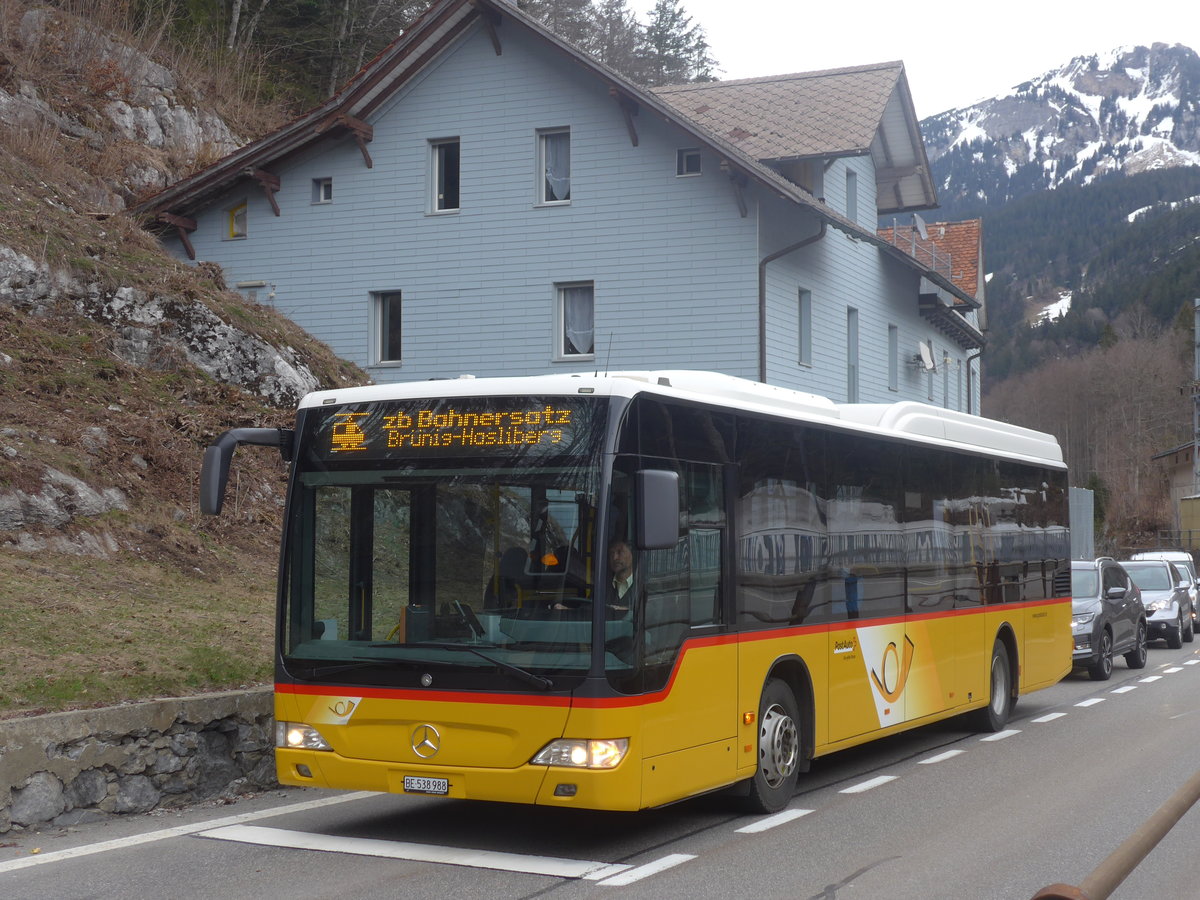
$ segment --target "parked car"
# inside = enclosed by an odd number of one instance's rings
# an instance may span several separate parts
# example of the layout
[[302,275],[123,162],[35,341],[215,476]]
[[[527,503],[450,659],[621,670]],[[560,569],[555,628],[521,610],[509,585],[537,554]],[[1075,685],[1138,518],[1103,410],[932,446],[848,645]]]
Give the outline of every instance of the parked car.
[[1171,562],[1166,560],[1133,560],[1121,562],[1133,582],[1140,588],[1147,615],[1148,633],[1149,640],[1164,639],[1170,648],[1177,649],[1185,642],[1191,642],[1194,638],[1194,630],[1188,577]]
[[1122,653],[1129,669],[1144,669],[1147,659],[1148,621],[1141,591],[1120,563],[1108,556],[1090,561],[1078,560],[1071,563],[1074,652],[1073,665],[1086,668],[1092,680],[1106,681],[1112,675],[1114,656]]
[[1192,605],[1192,614],[1194,631],[1200,631],[1200,578],[1198,578],[1195,562],[1190,552],[1177,549],[1159,549],[1136,552],[1131,555],[1130,560],[1159,559],[1165,559],[1175,564],[1178,569],[1185,570],[1189,577],[1191,586],[1189,592]]

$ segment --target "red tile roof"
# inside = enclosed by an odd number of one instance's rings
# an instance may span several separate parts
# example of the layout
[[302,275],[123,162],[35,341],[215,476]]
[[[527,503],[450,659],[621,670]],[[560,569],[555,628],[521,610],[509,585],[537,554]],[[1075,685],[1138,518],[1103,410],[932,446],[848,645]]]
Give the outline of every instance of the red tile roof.
[[926,224],[927,239],[922,239],[913,225],[906,225],[879,229],[878,234],[882,239],[898,247],[945,276],[965,294],[983,300],[982,265],[982,221],[977,219],[958,222],[939,222]]

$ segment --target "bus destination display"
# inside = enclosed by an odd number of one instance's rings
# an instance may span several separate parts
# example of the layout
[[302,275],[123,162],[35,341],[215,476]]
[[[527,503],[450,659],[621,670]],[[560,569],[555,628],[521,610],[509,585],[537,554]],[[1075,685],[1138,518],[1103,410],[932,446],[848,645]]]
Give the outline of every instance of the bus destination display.
[[568,452],[581,438],[591,434],[596,416],[596,404],[567,399],[458,398],[454,400],[421,400],[387,401],[341,410],[331,410],[311,425],[317,431],[309,445],[318,457],[328,460],[359,458],[372,459],[419,455],[469,456],[531,451],[552,454]]

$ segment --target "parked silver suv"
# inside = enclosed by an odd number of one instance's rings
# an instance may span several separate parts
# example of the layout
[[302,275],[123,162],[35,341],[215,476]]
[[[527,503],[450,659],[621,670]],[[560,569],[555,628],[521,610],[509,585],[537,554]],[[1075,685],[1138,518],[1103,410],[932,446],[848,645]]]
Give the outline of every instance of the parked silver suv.
[[1193,557],[1189,551],[1174,549],[1158,549],[1135,552],[1130,556],[1130,560],[1137,561],[1151,559],[1160,559],[1172,562],[1180,571],[1189,577],[1189,593],[1192,606],[1192,615],[1194,630],[1200,630],[1200,620],[1196,617],[1200,616],[1200,580]]
[[1076,667],[1085,667],[1093,680],[1108,680],[1112,673],[1115,653],[1123,653],[1129,669],[1145,668],[1147,656],[1148,623],[1141,592],[1120,563],[1108,556],[1090,561],[1073,561],[1071,566],[1074,647],[1073,662]]
[[1143,602],[1146,609],[1149,639],[1164,639],[1170,648],[1177,649],[1185,642],[1193,642],[1194,634],[1191,598],[1189,592],[1190,578],[1171,562],[1164,560],[1122,561],[1123,566],[1135,584],[1141,589]]

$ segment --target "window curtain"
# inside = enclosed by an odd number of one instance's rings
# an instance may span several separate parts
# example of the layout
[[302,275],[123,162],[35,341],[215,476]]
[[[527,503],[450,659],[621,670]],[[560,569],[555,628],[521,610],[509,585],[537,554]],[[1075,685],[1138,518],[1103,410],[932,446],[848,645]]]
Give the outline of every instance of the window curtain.
[[564,201],[570,199],[570,132],[548,134],[543,136],[545,167],[545,201]]
[[562,288],[563,317],[565,342],[564,355],[593,354],[594,347],[593,287],[589,285]]

